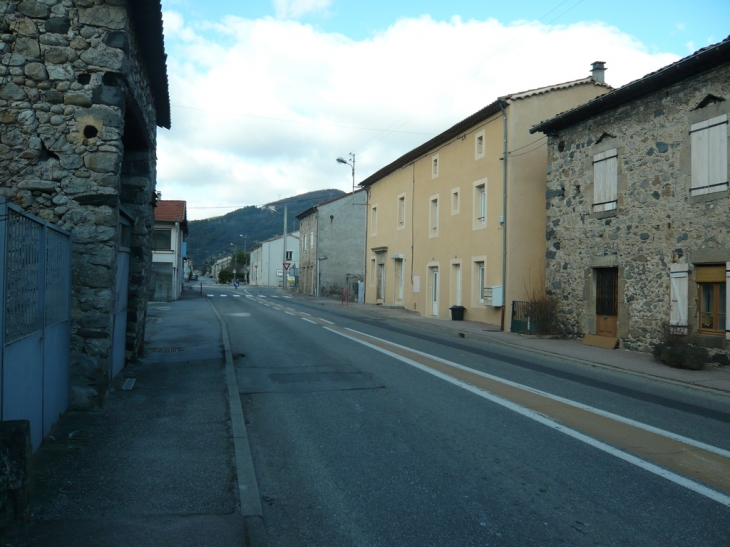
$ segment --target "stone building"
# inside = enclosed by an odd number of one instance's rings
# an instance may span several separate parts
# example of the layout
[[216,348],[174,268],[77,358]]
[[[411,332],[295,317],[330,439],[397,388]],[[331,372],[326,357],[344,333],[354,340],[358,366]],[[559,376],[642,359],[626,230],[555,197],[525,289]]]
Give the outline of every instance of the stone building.
[[318,204],[296,216],[300,221],[300,269],[299,292],[316,296],[340,295],[342,288],[349,287],[351,298],[357,296],[357,282],[364,280],[367,200],[367,193],[361,189]]
[[92,403],[112,375],[142,351],[150,265],[156,171],[156,126],[170,128],[170,113],[160,0],[0,0],[0,193],[23,208],[74,233],[71,355],[73,402],[77,407]]
[[728,117],[730,106],[730,39],[724,40],[605,95],[534,126],[531,132],[542,131],[548,135],[547,223],[547,288],[562,298],[561,323],[567,334],[595,334],[619,338],[625,348],[646,351],[657,341],[663,322],[685,327],[694,342],[712,348],[718,362],[728,362],[726,270],[730,271],[730,192],[728,188]]

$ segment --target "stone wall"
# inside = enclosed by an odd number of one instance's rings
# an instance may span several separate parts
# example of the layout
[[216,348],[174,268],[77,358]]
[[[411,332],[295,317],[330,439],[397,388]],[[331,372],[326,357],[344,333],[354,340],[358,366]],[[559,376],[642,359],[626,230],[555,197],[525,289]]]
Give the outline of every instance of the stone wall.
[[[697,264],[730,261],[730,196],[727,190],[704,196],[690,197],[691,170],[689,125],[730,111],[730,81],[727,64],[713,71],[671,86],[562,130],[548,139],[547,228],[547,288],[562,298],[561,325],[568,335],[595,333],[595,267],[619,267],[618,334],[626,348],[647,351],[658,340],[661,324],[670,318],[670,265],[676,263]],[[615,147],[618,151],[618,202],[616,211],[593,213],[593,158],[595,154]],[[697,287],[690,281],[690,327],[696,331],[696,315],[692,313]],[[727,348],[723,339],[706,341],[723,353]]]
[[117,245],[120,241],[120,216],[122,209],[134,219],[131,238],[132,253],[129,294],[130,302],[127,342],[128,358],[139,354],[142,348],[147,288],[151,258],[149,243],[152,226],[155,178],[155,111],[146,70],[137,47],[125,0],[0,0],[0,113],[0,190],[9,200],[74,234],[72,320],[72,378],[75,406],[89,405],[104,387],[110,369]]

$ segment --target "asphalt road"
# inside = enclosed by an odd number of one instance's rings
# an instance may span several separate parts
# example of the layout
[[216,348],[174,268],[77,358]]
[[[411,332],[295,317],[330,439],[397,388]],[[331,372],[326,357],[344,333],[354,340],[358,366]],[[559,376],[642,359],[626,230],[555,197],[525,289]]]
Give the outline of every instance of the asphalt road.
[[266,288],[203,287],[227,323],[270,546],[422,546],[683,545],[730,546],[730,399],[474,341],[308,304]]

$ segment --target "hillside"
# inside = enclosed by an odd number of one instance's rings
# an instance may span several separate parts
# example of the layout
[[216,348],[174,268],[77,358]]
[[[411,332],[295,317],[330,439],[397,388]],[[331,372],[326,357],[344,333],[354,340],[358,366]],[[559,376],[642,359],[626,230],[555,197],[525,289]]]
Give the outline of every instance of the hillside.
[[[255,243],[283,234],[283,208],[288,205],[288,231],[298,230],[299,224],[296,215],[317,204],[342,194],[340,190],[331,189],[311,192],[269,203],[263,207],[251,206],[236,210],[223,216],[189,222],[188,247],[188,255],[192,257],[196,268],[200,268],[204,260],[217,255],[250,249]],[[277,211],[271,211],[266,207],[275,207]],[[243,249],[245,240],[247,249]]]

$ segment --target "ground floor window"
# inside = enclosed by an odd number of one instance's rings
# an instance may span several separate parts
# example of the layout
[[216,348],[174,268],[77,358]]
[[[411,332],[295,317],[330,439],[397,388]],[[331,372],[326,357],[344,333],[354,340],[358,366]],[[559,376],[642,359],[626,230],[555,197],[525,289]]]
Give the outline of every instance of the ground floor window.
[[699,298],[698,296],[700,318],[698,331],[708,334],[724,335],[726,327],[726,284],[724,283],[699,283]]

